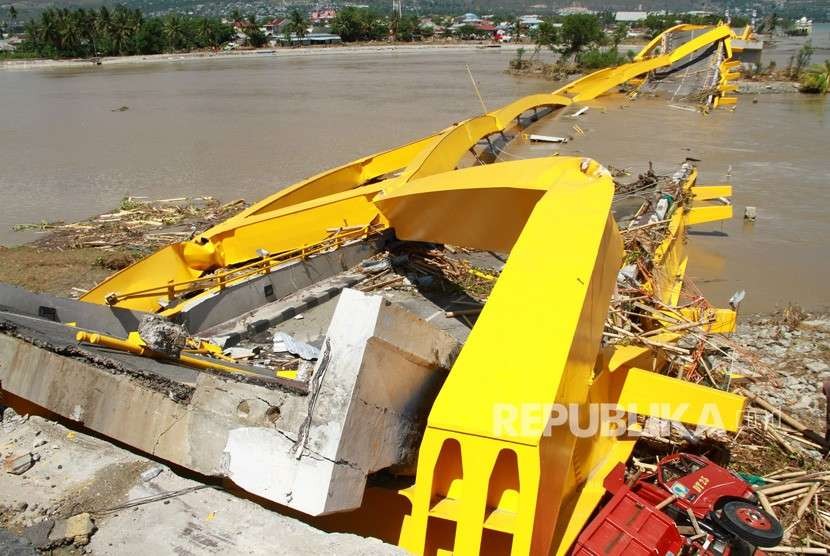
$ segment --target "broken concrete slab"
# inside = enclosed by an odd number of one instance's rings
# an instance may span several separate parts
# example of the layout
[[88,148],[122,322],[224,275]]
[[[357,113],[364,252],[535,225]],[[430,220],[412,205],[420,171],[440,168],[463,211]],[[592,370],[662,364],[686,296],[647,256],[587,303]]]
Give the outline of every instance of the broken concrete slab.
[[43,550],[48,549],[51,544],[49,538],[55,524],[55,520],[51,519],[44,519],[26,528],[23,533],[23,537],[36,548]]
[[13,285],[0,283],[0,310],[14,309],[16,313],[62,323],[77,322],[88,328],[107,334],[124,337],[131,331],[136,329],[141,318],[148,314],[143,312],[82,302],[42,293],[34,293]]
[[88,544],[90,538],[97,529],[93,520],[89,513],[85,512],[56,522],[50,533],[48,538],[51,545],[56,546],[67,544],[73,544],[77,546],[82,546]]
[[10,456],[4,459],[3,463],[3,467],[6,472],[13,475],[21,475],[33,467],[36,461],[35,457],[32,453],[28,452],[23,454]]
[[348,243],[331,252],[323,253],[276,268],[266,274],[253,276],[247,281],[235,284],[208,296],[199,296],[184,302],[181,312],[176,316],[176,320],[185,326],[193,334],[202,332],[228,320],[237,318],[244,313],[255,310],[269,303],[285,297],[353,267],[379,251],[386,241],[386,237],[382,236]]
[[406,310],[387,301],[383,297],[345,288],[340,297],[324,343],[323,352],[311,380],[306,419],[298,429],[277,431],[251,427],[241,427],[230,431],[225,451],[228,476],[244,489],[311,515],[320,515],[357,508],[362,500],[367,474],[413,461],[429,409],[461,346],[456,340]]
[[289,380],[293,387],[245,382],[233,375],[198,371],[125,353],[97,350],[72,343],[72,330],[55,323],[5,315],[16,323],[12,334],[0,334],[0,383],[3,389],[128,445],[208,476],[227,476],[247,491],[315,516],[360,507],[367,475],[388,467],[411,463],[431,404],[460,347],[456,340],[404,309],[377,296],[346,289],[337,302],[321,357],[308,384]]
[[[94,519],[97,530],[86,547],[86,553],[105,555],[187,554],[197,556],[216,554],[291,555],[404,555],[402,550],[374,539],[349,534],[329,533],[220,489],[206,488],[198,482],[178,475],[164,466],[98,438],[76,431],[34,415],[28,422],[21,423],[13,432],[0,437],[0,443],[29,443],[38,433],[60,448],[44,456],[43,464],[32,470],[38,477],[0,474],[0,507],[14,508],[22,498],[32,501],[27,512],[8,511],[10,529],[26,531],[23,539],[0,537],[0,554],[4,546],[31,547],[30,539],[43,548],[50,546],[49,535],[59,518],[42,517],[41,510],[60,516],[78,515],[78,511],[95,511]],[[165,469],[149,483],[142,480],[139,471],[153,466]],[[121,507],[128,504],[133,507],[111,511],[99,511],[103,508]],[[27,552],[14,552],[21,555],[35,554],[33,549]],[[146,503],[149,497],[157,498],[155,502]]]

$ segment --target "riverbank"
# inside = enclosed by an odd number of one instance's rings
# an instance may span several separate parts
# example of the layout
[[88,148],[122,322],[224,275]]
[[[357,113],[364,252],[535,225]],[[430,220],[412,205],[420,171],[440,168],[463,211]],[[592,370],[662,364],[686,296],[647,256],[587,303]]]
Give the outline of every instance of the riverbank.
[[466,41],[462,43],[402,43],[390,44],[376,43],[346,44],[319,46],[250,49],[229,51],[203,51],[99,58],[94,60],[86,59],[21,59],[0,61],[0,69],[11,70],[36,70],[52,68],[63,68],[143,64],[212,60],[272,58],[291,58],[361,54],[392,53],[415,53],[488,49],[508,51],[530,46],[519,44],[496,44],[484,41]]
[[248,206],[244,200],[238,199],[224,204],[211,197],[199,197],[193,199],[181,198],[157,200],[126,198],[119,206],[108,213],[73,223],[54,222],[20,226],[19,230],[37,229],[39,237],[29,243],[15,247],[0,247],[0,282],[16,285],[39,293],[47,293],[67,297],[77,297],[111,274],[152,253],[165,245],[186,239],[236,214]]
[[743,95],[764,94],[777,94],[782,93],[786,94],[799,92],[799,83],[795,81],[779,80],[756,80],[740,79],[734,82],[738,88],[736,92]]

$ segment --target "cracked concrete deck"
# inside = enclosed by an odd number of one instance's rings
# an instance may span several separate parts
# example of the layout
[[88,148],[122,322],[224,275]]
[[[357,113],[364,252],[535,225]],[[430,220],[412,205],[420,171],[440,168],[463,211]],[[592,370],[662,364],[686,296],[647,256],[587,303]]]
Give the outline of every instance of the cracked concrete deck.
[[[205,485],[177,473],[166,466],[123,449],[103,440],[70,429],[39,416],[29,416],[27,420],[5,418],[0,431],[0,449],[3,455],[34,449],[41,457],[34,467],[22,475],[0,474],[0,507],[4,508],[1,526],[19,538],[24,528],[49,518],[65,517],[86,511],[92,512],[98,529],[84,551],[94,555],[118,555],[175,554],[199,556],[216,554],[309,555],[384,555],[405,554],[402,550],[375,539],[349,534],[326,532],[215,487],[187,491]],[[141,479],[142,472],[159,467],[161,473],[148,480]],[[64,554],[80,554],[81,550],[69,549]],[[165,500],[149,501],[149,497],[170,497]],[[24,510],[15,509],[22,502],[28,504]],[[46,442],[33,449],[38,440]],[[5,546],[0,537],[0,553]]]

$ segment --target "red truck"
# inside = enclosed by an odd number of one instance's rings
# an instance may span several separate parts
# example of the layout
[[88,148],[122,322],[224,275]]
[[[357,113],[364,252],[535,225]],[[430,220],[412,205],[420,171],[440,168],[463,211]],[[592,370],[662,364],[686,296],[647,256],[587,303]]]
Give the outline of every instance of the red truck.
[[604,485],[611,497],[580,535],[572,552],[573,556],[640,555],[668,555],[695,554],[709,556],[736,556],[746,554],[762,554],[757,548],[777,547],[783,535],[783,528],[777,520],[758,505],[756,495],[750,486],[737,475],[702,456],[681,453],[665,457],[653,472],[633,477],[626,482],[624,465],[620,464],[605,478]]

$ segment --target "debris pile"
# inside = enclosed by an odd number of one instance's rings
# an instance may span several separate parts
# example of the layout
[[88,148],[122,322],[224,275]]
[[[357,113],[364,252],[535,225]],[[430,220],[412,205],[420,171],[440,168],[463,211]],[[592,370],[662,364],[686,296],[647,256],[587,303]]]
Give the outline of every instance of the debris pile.
[[[641,346],[657,352],[665,362],[664,374],[746,396],[749,401],[743,426],[734,436],[710,429],[691,431],[652,419],[644,420],[644,437],[638,445],[634,466],[646,471],[664,456],[681,450],[694,451],[726,464],[731,456],[731,468],[742,471],[758,488],[764,507],[782,522],[785,531],[783,552],[830,554],[830,500],[825,500],[830,473],[826,460],[830,440],[817,426],[830,386],[821,394],[821,382],[827,378],[830,320],[812,319],[796,308],[789,307],[776,316],[744,325],[734,337],[715,334],[710,330],[716,322],[715,311],[687,278],[677,306],[669,306],[654,290],[661,277],[653,275],[656,257],[661,257],[673,213],[692,204],[681,185],[692,170],[688,162],[673,176],[659,176],[651,169],[632,183],[617,183],[615,202],[635,198],[643,202],[622,231],[626,253],[625,264],[620,273],[603,335],[604,344]],[[744,294],[740,292],[729,302],[736,310]],[[617,178],[627,174],[617,170]],[[792,415],[797,410],[804,418]]]
[[499,262],[498,268],[489,268],[472,264],[470,257],[484,252],[448,245],[435,245],[404,243],[390,247],[389,251],[374,257],[368,265],[364,265],[364,271],[370,271],[368,278],[358,284],[357,288],[365,292],[379,290],[387,287],[436,289],[446,294],[463,293],[478,305],[485,302],[491,291],[503,264],[503,260],[500,255],[488,253],[489,257]]
[[236,214],[248,206],[242,199],[223,204],[213,197],[204,197],[151,200],[141,197],[126,197],[117,211],[74,223],[46,222],[15,227],[16,231],[29,230],[48,232],[46,236],[35,241],[34,246],[54,249],[95,248],[110,250],[120,247],[128,248],[140,254],[148,254],[167,244],[184,240]]

